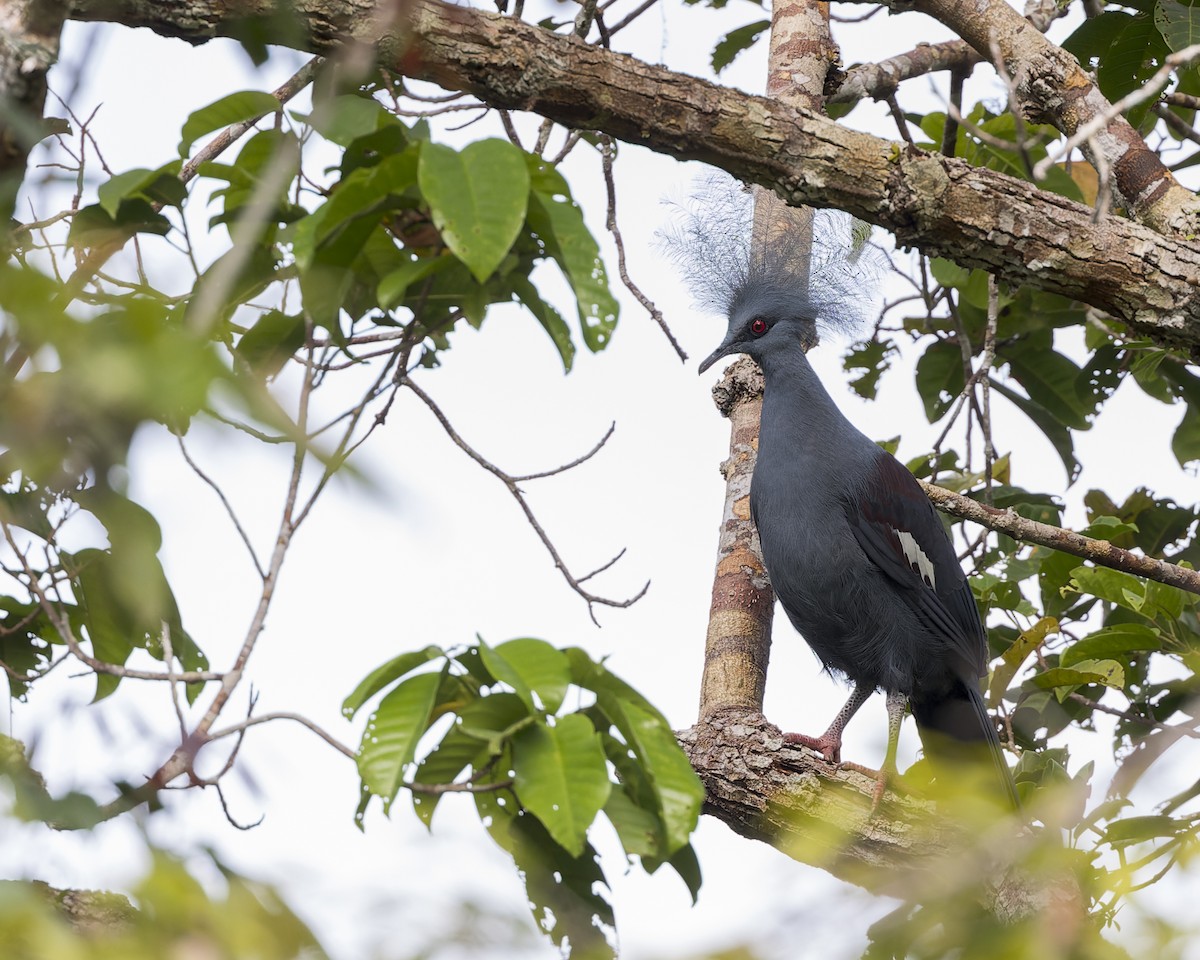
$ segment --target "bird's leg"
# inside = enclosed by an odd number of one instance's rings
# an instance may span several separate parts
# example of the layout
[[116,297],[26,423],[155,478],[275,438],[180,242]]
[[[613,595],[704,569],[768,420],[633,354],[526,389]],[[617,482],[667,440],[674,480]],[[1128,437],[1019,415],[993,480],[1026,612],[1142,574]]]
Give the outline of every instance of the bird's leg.
[[886,699],[886,707],[888,719],[888,741],[884,762],[878,774],[872,800],[872,813],[877,809],[890,780],[897,775],[897,756],[899,736],[903,719],[908,703],[907,696],[898,692],[888,692]]
[[852,717],[873,693],[874,689],[856,685],[850,697],[831,723],[828,729],[819,737],[815,738],[796,733],[785,733],[785,741],[806,746],[819,751],[831,763],[840,763],[840,753],[843,730]]

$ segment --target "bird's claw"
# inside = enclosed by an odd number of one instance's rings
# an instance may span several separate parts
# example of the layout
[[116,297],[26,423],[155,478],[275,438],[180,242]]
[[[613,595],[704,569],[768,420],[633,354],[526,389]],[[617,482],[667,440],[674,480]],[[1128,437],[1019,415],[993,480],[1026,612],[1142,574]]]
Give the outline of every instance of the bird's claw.
[[871,816],[875,815],[888,789],[896,789],[898,785],[897,781],[898,775],[895,769],[882,768],[877,770],[852,762],[840,763],[841,769],[853,770],[875,781],[872,791],[872,801],[870,811]]
[[798,733],[784,733],[785,742],[805,746],[817,751],[829,762],[836,765],[841,765],[840,756],[841,741],[826,736],[812,737]]

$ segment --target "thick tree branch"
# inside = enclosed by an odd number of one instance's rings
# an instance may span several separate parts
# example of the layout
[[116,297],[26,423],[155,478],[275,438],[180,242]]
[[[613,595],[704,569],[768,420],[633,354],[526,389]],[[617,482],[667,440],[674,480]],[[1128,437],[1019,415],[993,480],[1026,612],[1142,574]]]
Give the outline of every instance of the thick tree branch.
[[1084,908],[1073,878],[1052,868],[1033,876],[1014,864],[1040,843],[1037,835],[1006,818],[989,817],[972,828],[957,822],[929,800],[886,791],[880,809],[871,812],[875,781],[853,769],[828,763],[813,750],[788,743],[780,730],[752,711],[728,710],[710,715],[678,737],[706,790],[705,812],[724,821],[741,836],[766,842],[797,860],[820,868],[846,881],[911,903],[950,902],[962,909],[961,890],[976,890],[985,907],[1006,923],[1045,914],[1061,922],[1078,922]]
[[[1006,283],[1031,285],[1083,301],[1124,320],[1162,344],[1183,345],[1200,355],[1200,245],[1180,237],[1166,237],[1129,220],[1110,218],[1094,224],[1090,209],[1014,178],[948,158],[926,155],[774,102],[672,72],[507,18],[427,0],[412,0],[405,43],[387,35],[378,44],[379,61],[401,73],[471,93],[495,107],[532,111],[571,127],[598,130],[677,158],[703,160],[747,181],[772,187],[791,203],[840,208],[893,232],[900,244],[990,272]],[[135,0],[114,0],[103,5],[67,0],[70,16],[140,25],[196,42],[234,31],[247,15],[268,11],[268,2],[189,2],[186,17],[179,6]],[[372,4],[359,0],[297,0],[293,11],[312,52],[326,52],[346,41],[372,41]],[[1030,68],[1021,75],[1025,84],[1051,86],[1054,77]],[[1014,12],[1025,33],[1047,42]]]
[[1112,183],[1120,201],[1136,219],[1156,229],[1194,234],[1200,229],[1200,205],[1193,194],[1180,184],[1124,117],[1112,115],[1111,106],[1075,58],[1029,26],[1028,21],[1004,0],[900,0],[892,5],[895,10],[919,10],[950,28],[986,59],[991,60],[994,44],[1009,75],[1013,78],[1021,109],[1029,119],[1050,123],[1069,136],[1098,117],[1109,116],[1103,132],[1082,146],[1086,155],[1098,167],[1108,164],[1112,171]]

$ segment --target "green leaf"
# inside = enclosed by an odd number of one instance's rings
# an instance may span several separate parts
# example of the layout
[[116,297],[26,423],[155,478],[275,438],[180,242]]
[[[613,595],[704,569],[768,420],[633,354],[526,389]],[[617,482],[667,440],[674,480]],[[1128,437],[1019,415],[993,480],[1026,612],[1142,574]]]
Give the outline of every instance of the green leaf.
[[964,385],[963,361],[962,352],[958,345],[947,341],[937,340],[930,345],[917,363],[915,378],[916,385],[923,402],[927,418],[932,424],[948,412],[954,401],[962,392]]
[[519,873],[524,877],[528,897],[537,926],[549,936],[563,954],[569,945],[571,960],[613,960],[615,955],[603,931],[615,928],[612,908],[601,892],[608,887],[596,850],[586,843],[580,856],[572,857],[555,842],[536,818],[526,815],[501,820],[507,834],[506,847],[512,854]]
[[303,344],[305,336],[305,322],[302,314],[286,314],[276,309],[263,314],[240,339],[234,351],[259,377],[273,378]]
[[609,288],[606,273],[597,243],[585,225],[581,210],[569,196],[548,195],[536,190],[529,195],[528,223],[543,243],[547,252],[557,263],[570,284],[575,295],[583,340],[591,351],[597,352],[606,346],[616,325],[619,307]]
[[657,859],[661,857],[661,823],[655,811],[649,811],[632,800],[624,785],[614,784],[604,808],[605,814],[613,825],[627,855]]
[[[1043,671],[1032,678],[1033,685],[1043,689],[1070,688],[1090,684],[1100,684],[1117,689],[1123,689],[1125,681],[1124,670],[1121,664],[1113,660],[1085,660],[1077,662],[1073,668],[1056,667]],[[1070,690],[1063,690],[1060,695],[1061,700]]]
[[[960,289],[966,286],[972,271],[947,259],[935,257],[930,259],[929,263],[931,274],[937,282],[944,287]],[[941,138],[940,128],[937,132],[937,140]],[[944,114],[937,114],[941,116],[944,120]]]
[[100,207],[111,217],[116,218],[122,200],[136,197],[179,207],[187,196],[186,186],[178,179],[181,161],[173,161],[160,168],[153,170],[139,168],[116,175],[100,185],[97,192]]
[[1155,26],[1173,53],[1200,42],[1200,9],[1171,0],[1157,0],[1153,14]]
[[[430,785],[453,783],[463,770],[478,763],[486,762],[487,754],[477,739],[468,736],[456,727],[452,727],[434,749],[422,759],[412,778],[415,783]],[[413,791],[412,800],[414,811],[428,829],[442,794],[430,794]]]
[[520,300],[539,322],[557,349],[564,366],[564,372],[570,372],[575,352],[575,348],[568,325],[561,315],[549,304],[542,299],[534,285],[525,276],[513,276],[512,287]]
[[1094,18],[1085,19],[1080,25],[1063,43],[1063,48],[1078,58],[1085,68],[1095,66],[1094,62],[1105,53],[1119,34],[1133,19],[1133,15],[1124,11],[1106,10]]
[[243,91],[228,95],[190,114],[183,126],[178,150],[180,157],[186,157],[197,139],[209,133],[233,124],[257,119],[268,114],[277,112],[282,108],[279,100],[269,93],[258,91]]
[[1136,612],[1141,612],[1145,604],[1145,587],[1143,581],[1132,575],[1123,572],[1101,567],[1078,566],[1071,573],[1072,585],[1079,591],[1125,607]]
[[1024,662],[1030,655],[1042,646],[1049,635],[1058,631],[1059,627],[1058,621],[1052,617],[1043,617],[1027,630],[1022,632],[1002,656],[1002,661],[994,670],[989,685],[989,706],[994,708],[1000,704],[1009,685]]
[[377,668],[365,677],[344,701],[342,707],[342,714],[350,720],[367,701],[393,682],[436,657],[444,655],[444,651],[437,646],[429,645],[422,649],[401,654]]
[[1124,533],[1137,532],[1138,528],[1136,524],[1124,522],[1119,518],[1111,516],[1097,516],[1090,521],[1089,526],[1078,532],[1082,535],[1090,538],[1106,540],[1112,542]]
[[385,275],[380,281],[377,290],[377,296],[380,306],[385,309],[390,309],[402,301],[409,287],[450,266],[454,261],[448,256],[418,258]]
[[459,712],[460,720],[458,727],[464,734],[487,744],[490,756],[496,756],[502,751],[505,739],[534,721],[526,703],[514,693],[492,693],[469,704]]
[[427,729],[442,677],[441,673],[433,672],[410,677],[385,696],[368,722],[357,757],[357,764],[362,782],[372,794],[382,797],[387,808],[401,786],[404,769],[413,759],[418,741]]
[[608,798],[611,788],[600,740],[590,721],[584,715],[572,714],[559,719],[553,728],[538,722],[522,731],[514,740],[515,789],[523,806],[537,817],[557,843],[573,856],[582,854],[588,829]]
[[1189,822],[1162,815],[1151,815],[1147,816],[1130,817],[1110,823],[1105,830],[1104,840],[1115,846],[1123,846],[1148,840],[1157,837],[1166,837],[1173,836],[1189,827]]
[[1185,468],[1191,463],[1200,459],[1200,407],[1189,404],[1181,421],[1172,438],[1172,450],[1180,466]]
[[99,205],[91,205],[78,210],[72,219],[67,241],[74,246],[93,247],[124,243],[138,233],[145,233],[164,236],[170,232],[171,226],[168,220],[154,209],[150,202],[139,197],[121,201],[116,215],[111,215]]
[[1074,455],[1073,440],[1069,429],[1064,426],[1060,418],[1037,403],[1021,395],[994,377],[989,377],[989,383],[991,388],[1017,406],[1042,432],[1050,442],[1062,461],[1070,483],[1078,476],[1081,466]]
[[310,115],[292,114],[298,119],[308,122],[325,138],[342,147],[348,147],[356,140],[389,126],[402,130],[402,123],[377,101],[370,97],[353,94],[345,94],[321,101]]
[[[1139,13],[1120,31],[1098,63],[1097,80],[1101,91],[1110,103],[1114,103],[1141,86],[1151,77],[1170,50],[1150,15]],[[1129,110],[1126,115],[1131,125],[1138,126],[1152,103],[1144,103]]]
[[480,649],[483,663],[496,679],[509,685],[532,711],[543,710],[548,713],[555,713],[562,703],[570,682],[570,666],[565,654],[544,641],[531,638],[523,638],[504,642],[494,649],[481,642]]
[[736,29],[728,33],[714,48],[711,58],[711,64],[714,72],[719,73],[735,59],[739,54],[747,49],[757,41],[760,35],[770,27],[770,20],[760,20]]
[[1099,659],[1109,659],[1141,652],[1153,652],[1162,648],[1161,636],[1157,630],[1141,624],[1119,624],[1096,631],[1065,649],[1060,656],[1060,664],[1064,667],[1072,667],[1084,661]]
[[[597,691],[597,707],[620,732],[628,748],[634,752],[653,788],[663,829],[667,855],[671,854],[686,844],[697,823],[704,794],[700,783],[665,718],[638,694],[600,665],[592,663],[581,650],[572,660],[575,683]],[[591,670],[575,670],[577,662],[586,659]]]
[[1008,363],[1011,376],[1023,387],[1030,400],[1055,415],[1064,426],[1076,429],[1087,429],[1090,425],[1077,393],[1076,383],[1081,374],[1080,368],[1063,355],[1054,351],[1051,332],[1047,330],[1042,333],[1019,338],[1014,341],[997,344],[997,356]]
[[849,381],[850,387],[862,397],[872,400],[876,398],[880,378],[884,371],[888,369],[890,356],[898,352],[892,340],[873,340],[854,345],[843,358],[843,366],[846,372],[850,373],[856,370],[863,371],[858,377]]
[[417,175],[421,191],[429,204],[434,222],[450,250],[465,264],[480,283],[484,282],[499,266],[517,238],[525,218],[529,194],[529,174],[522,152],[508,141],[489,139],[469,144],[461,153],[437,144],[422,144]]
[[701,867],[694,847],[689,843],[681,848],[673,854],[668,862],[686,884],[692,899],[693,907],[697,903],[702,881]]

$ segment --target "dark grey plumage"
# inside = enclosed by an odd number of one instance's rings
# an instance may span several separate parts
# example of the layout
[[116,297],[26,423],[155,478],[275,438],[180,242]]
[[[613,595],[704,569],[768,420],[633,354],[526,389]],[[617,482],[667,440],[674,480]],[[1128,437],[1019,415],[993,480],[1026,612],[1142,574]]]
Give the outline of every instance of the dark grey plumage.
[[703,297],[710,306],[722,307],[730,322],[725,340],[700,366],[701,373],[723,356],[745,352],[764,370],[765,390],[757,464],[752,482],[751,505],[771,583],[789,618],[827,668],[854,683],[854,694],[822,738],[793,737],[839,760],[842,728],[872,692],[880,688],[888,694],[889,742],[884,772],[894,771],[896,743],[907,699],[929,754],[962,758],[987,753],[1011,803],[1017,805],[1016,792],[978,685],[987,663],[986,637],[968,584],[939,518],[909,471],[859,431],[840,413],[804,355],[818,328],[844,324],[869,284],[854,281],[855,265],[823,248],[806,287],[797,287],[795,271],[763,272],[782,255],[778,247],[755,260],[746,248],[745,265]]

